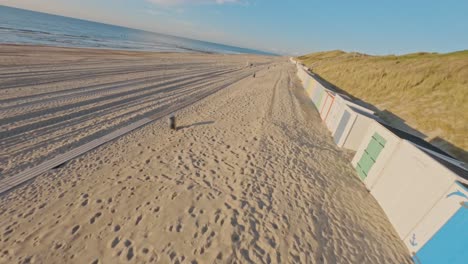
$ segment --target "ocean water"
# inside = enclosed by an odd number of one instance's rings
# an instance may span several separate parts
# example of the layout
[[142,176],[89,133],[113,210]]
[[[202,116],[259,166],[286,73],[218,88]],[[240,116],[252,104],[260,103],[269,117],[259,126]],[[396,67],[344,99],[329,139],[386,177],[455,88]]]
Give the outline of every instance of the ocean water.
[[149,32],[117,26],[48,14],[20,9],[3,6],[0,5],[0,43],[17,44],[33,44],[66,47],[98,48],[107,49],[132,50],[168,52],[200,52],[234,54],[249,54],[276,55],[271,53],[255,50],[231,46],[196,40]]

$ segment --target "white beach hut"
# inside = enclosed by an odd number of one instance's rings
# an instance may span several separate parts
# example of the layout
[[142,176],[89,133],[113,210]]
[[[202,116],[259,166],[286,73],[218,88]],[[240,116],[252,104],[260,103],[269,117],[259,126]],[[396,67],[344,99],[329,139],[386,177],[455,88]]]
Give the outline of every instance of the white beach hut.
[[297,75],[300,80],[303,85],[306,77],[306,74],[302,67],[299,65],[297,65]]
[[[386,125],[374,122],[369,128],[361,145],[357,151],[352,163],[361,179],[384,210],[399,235],[413,254],[416,263],[463,263],[467,256],[463,245],[468,233],[468,199],[466,185],[468,181],[468,172],[462,167],[461,163],[439,149],[417,137]],[[451,262],[447,260],[464,260],[461,262]]]
[[317,83],[316,82],[312,77],[310,82],[309,82],[309,86],[305,87],[308,98],[311,99]]
[[382,171],[387,165],[388,160],[392,157],[398,146],[402,140],[407,140],[431,152],[450,158],[448,154],[433,146],[427,142],[420,138],[385,124],[373,120],[364,134],[361,145],[357,149],[351,164],[356,168],[357,173],[368,189],[372,189]]
[[358,109],[371,115],[375,115],[373,111],[357,104],[352,101],[348,96],[342,94],[336,93],[334,96],[333,104],[330,107],[329,112],[324,118],[325,123],[332,135],[333,135],[344,112],[346,105],[351,106],[354,108]]
[[468,179],[468,173],[453,163],[449,163],[445,160],[431,154],[407,140],[402,140],[389,160],[370,191],[381,206],[403,241],[414,254],[414,258],[420,263],[465,263],[467,255],[466,244],[468,233],[467,190],[458,180],[464,181]]
[[361,144],[362,141],[369,127],[374,121],[378,119],[377,117],[368,112],[366,112],[351,105],[345,104],[343,107],[343,113],[337,122],[336,128],[332,135],[337,146],[348,149],[353,150],[357,150]]
[[345,99],[343,98],[341,94],[336,94],[332,105],[329,113],[325,120],[326,125],[330,132],[333,134],[336,129],[337,124],[339,120],[343,114],[346,103]]
[[451,174],[442,166],[409,141],[401,140],[386,164],[385,167],[378,176],[370,191],[383,209],[399,235],[401,239],[405,240],[414,228],[424,217],[436,203],[453,184],[456,180],[456,176]]
[[312,100],[317,109],[319,109],[319,106],[321,102],[323,95],[326,89],[325,89],[318,81],[314,92],[312,96]]

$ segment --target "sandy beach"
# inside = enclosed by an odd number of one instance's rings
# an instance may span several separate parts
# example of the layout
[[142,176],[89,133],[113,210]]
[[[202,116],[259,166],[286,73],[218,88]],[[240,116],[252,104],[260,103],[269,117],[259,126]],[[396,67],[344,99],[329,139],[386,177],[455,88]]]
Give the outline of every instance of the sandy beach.
[[[165,117],[83,155],[0,196],[0,263],[412,263],[409,253],[376,201],[367,191],[349,162],[352,154],[338,148],[302,89],[295,74],[295,66],[286,58],[243,55],[185,54],[110,51],[0,45],[0,177],[7,177],[119,127],[169,108],[175,109],[179,131],[170,130]],[[206,92],[207,97],[183,109],[177,109],[178,103]]]

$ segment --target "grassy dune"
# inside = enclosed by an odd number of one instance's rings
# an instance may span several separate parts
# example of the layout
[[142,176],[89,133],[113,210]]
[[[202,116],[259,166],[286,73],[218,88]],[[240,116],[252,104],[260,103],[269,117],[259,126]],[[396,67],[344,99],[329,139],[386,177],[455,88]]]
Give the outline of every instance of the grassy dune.
[[321,77],[350,94],[376,106],[380,110],[387,110],[400,117],[407,124],[425,134],[427,140],[463,160],[468,162],[468,156],[466,150],[468,150],[468,50],[446,54],[428,53],[417,53],[398,56],[373,56],[356,53],[348,53],[341,51],[320,52],[298,57],[298,59]]

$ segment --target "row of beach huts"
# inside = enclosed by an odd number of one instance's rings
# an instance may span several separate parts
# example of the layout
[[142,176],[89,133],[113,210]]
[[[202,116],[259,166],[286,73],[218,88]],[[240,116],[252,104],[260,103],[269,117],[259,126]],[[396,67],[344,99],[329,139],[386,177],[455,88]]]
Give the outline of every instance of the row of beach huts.
[[396,231],[409,249],[415,263],[468,263],[468,172],[462,163],[420,138],[395,128],[381,120],[372,111],[358,102],[328,86],[304,66],[291,58],[291,62],[297,66],[297,74],[308,96],[319,113],[324,123],[331,133],[334,141],[339,147],[355,151],[352,163],[358,176],[383,209]]

